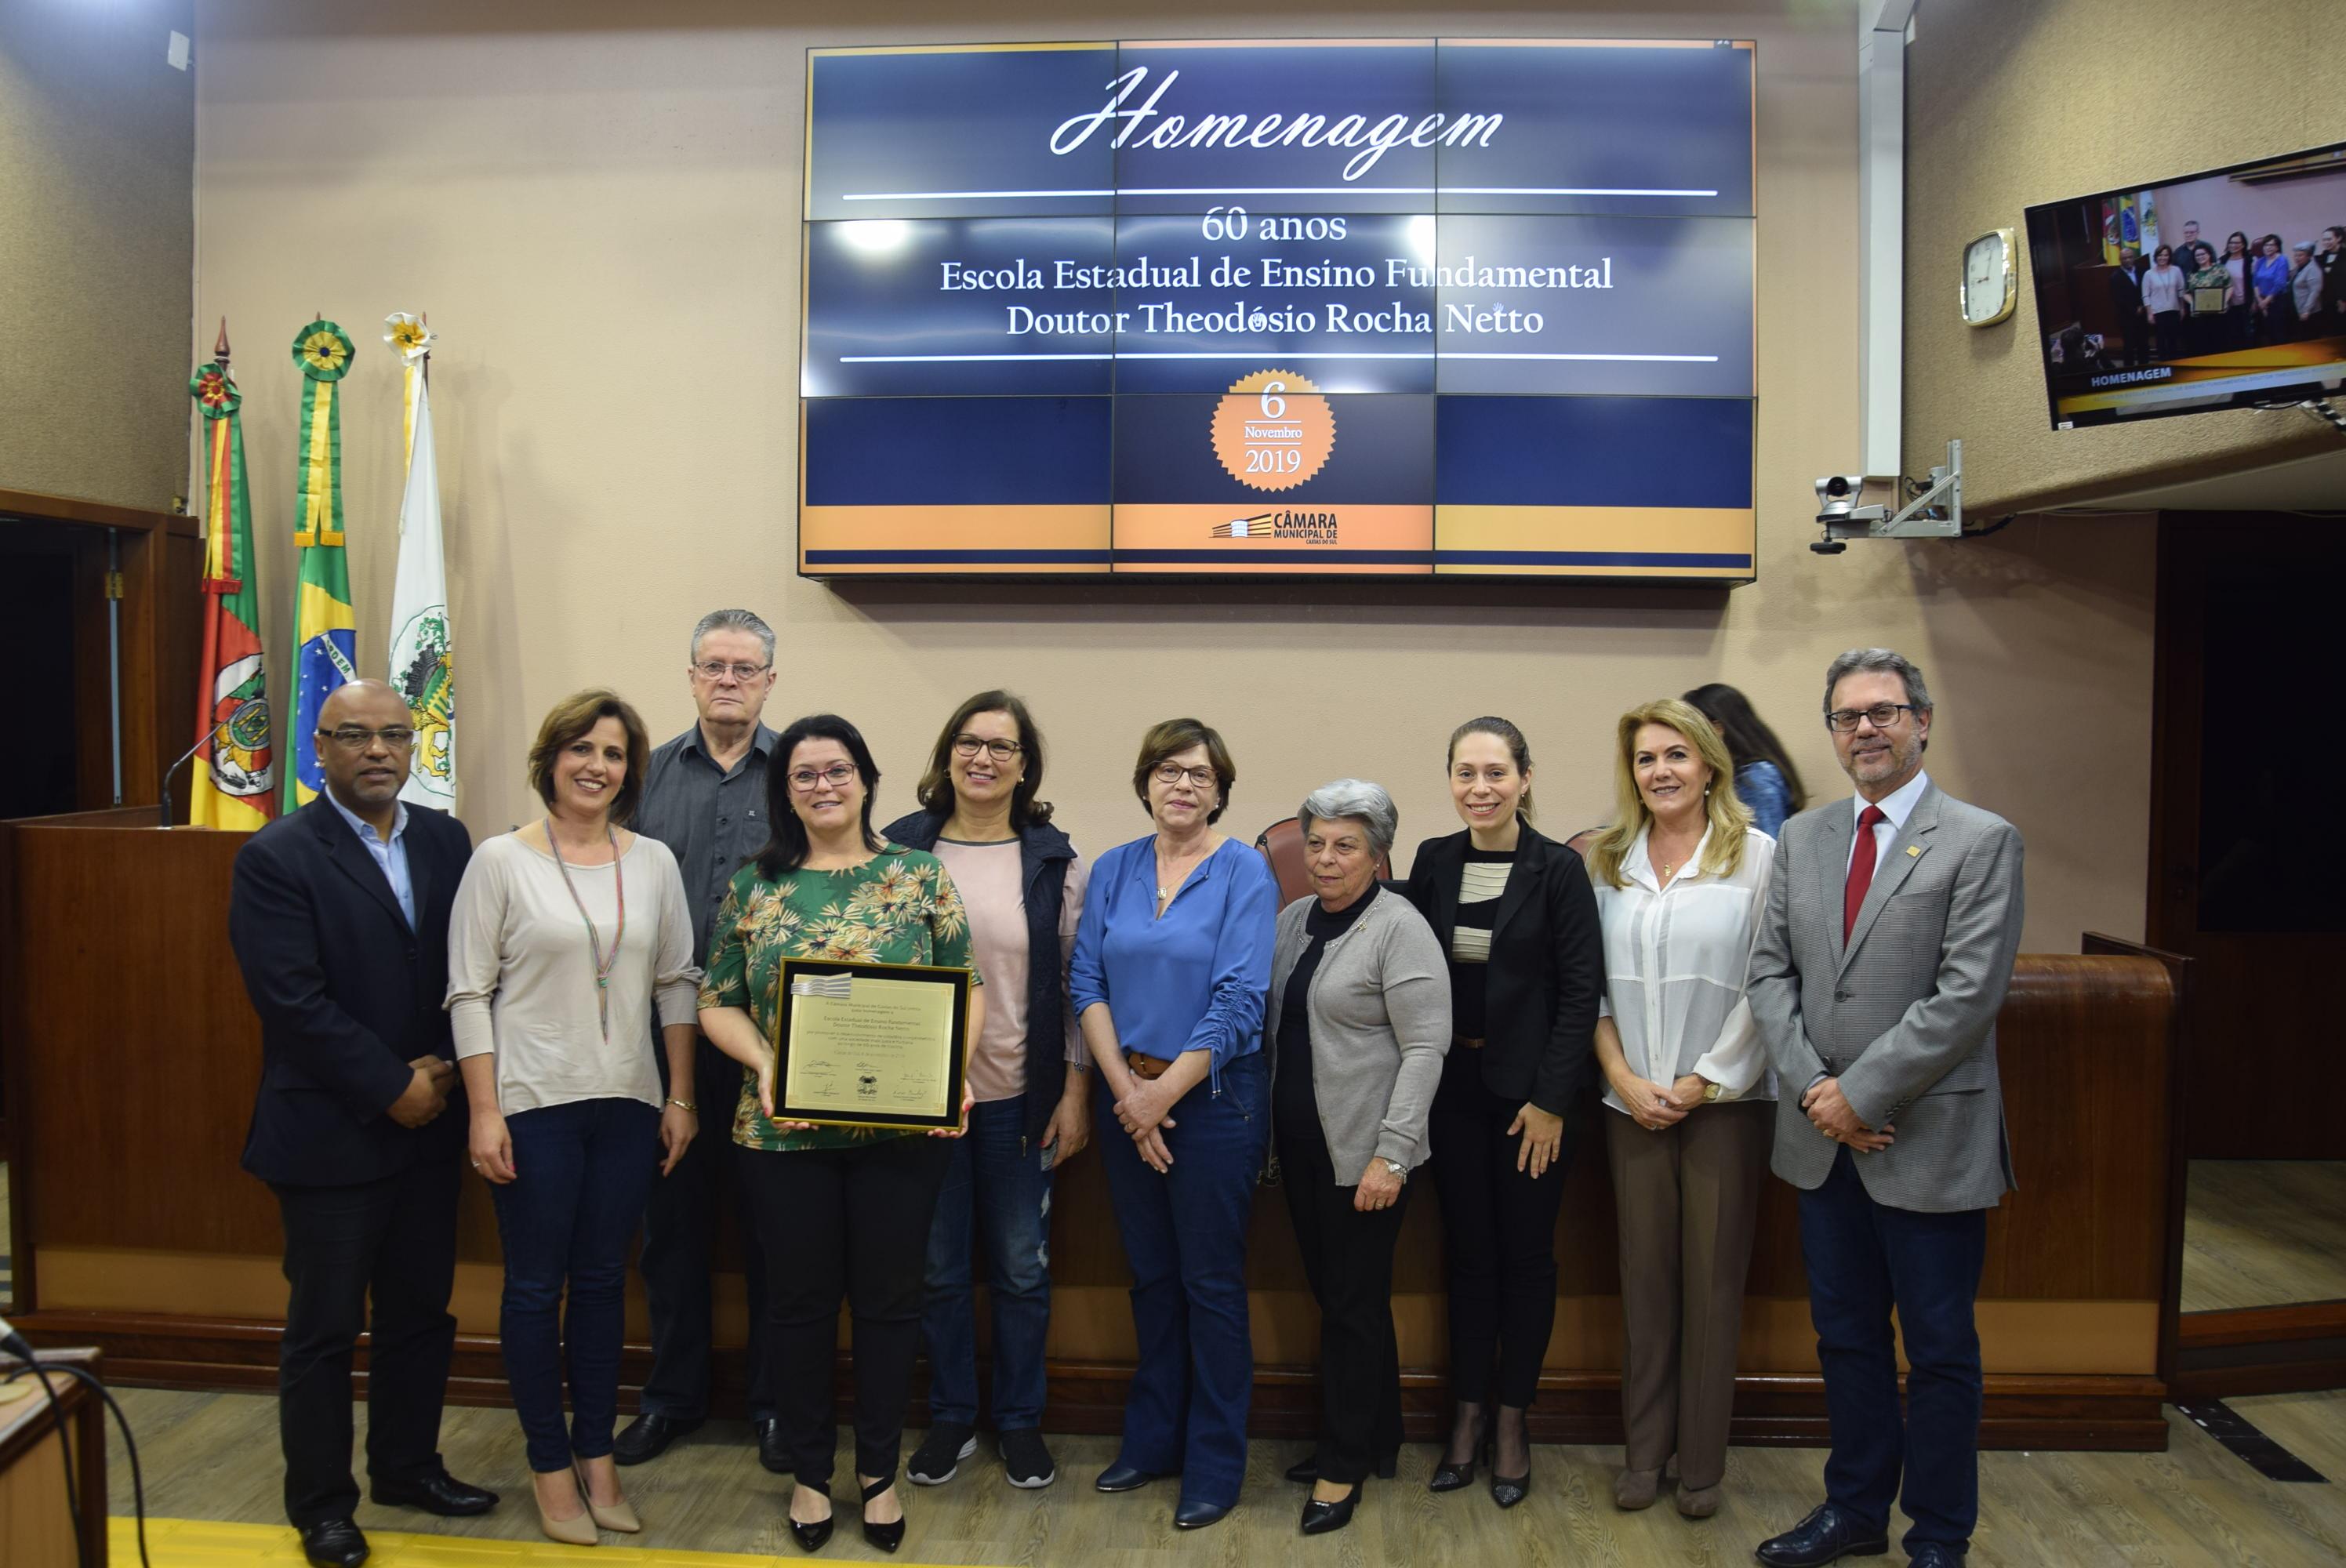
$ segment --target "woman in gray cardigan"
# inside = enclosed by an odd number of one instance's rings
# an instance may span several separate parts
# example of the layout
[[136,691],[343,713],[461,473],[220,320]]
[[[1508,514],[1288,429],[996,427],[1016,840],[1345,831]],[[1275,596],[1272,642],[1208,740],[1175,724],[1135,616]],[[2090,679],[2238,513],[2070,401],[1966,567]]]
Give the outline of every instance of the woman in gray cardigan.
[[1398,815],[1385,789],[1349,778],[1315,789],[1299,809],[1313,893],[1286,907],[1279,920],[1265,1030],[1272,1070],[1272,1121],[1287,1200],[1309,1281],[1321,1313],[1322,1432],[1314,1456],[1289,1470],[1289,1479],[1315,1483],[1300,1521],[1305,1534],[1336,1530],[1350,1522],[1369,1469],[1392,1478],[1402,1434],[1397,1349],[1391,1308],[1392,1258],[1413,1171],[1428,1158],[1427,1118],[1452,1033],[1448,967],[1430,927],[1406,899],[1377,886],[1376,870],[1392,842]]

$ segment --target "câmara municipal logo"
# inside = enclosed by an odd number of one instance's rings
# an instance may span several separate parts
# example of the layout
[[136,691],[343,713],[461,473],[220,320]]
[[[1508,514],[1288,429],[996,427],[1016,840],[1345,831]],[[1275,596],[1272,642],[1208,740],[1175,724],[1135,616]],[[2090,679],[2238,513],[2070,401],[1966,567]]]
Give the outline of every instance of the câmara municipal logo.
[[1339,536],[1339,514],[1333,510],[1281,509],[1233,519],[1212,526],[1210,535],[1216,539],[1277,540],[1311,544],[1335,544]]

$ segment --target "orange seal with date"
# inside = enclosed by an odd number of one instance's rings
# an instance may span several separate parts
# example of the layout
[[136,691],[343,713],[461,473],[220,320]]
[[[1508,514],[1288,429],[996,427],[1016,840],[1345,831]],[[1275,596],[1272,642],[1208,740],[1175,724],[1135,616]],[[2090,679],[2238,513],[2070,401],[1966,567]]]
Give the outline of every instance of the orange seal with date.
[[1329,401],[1310,380],[1281,369],[1255,372],[1235,382],[1215,408],[1211,434],[1216,455],[1228,472],[1246,486],[1268,492],[1285,491],[1301,484],[1321,472],[1332,452],[1336,425]]

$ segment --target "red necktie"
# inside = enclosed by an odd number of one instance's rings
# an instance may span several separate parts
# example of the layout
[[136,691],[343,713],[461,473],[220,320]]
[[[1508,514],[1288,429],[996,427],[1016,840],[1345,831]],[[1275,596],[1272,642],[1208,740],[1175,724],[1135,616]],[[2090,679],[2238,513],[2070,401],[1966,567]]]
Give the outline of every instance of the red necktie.
[[1875,825],[1886,820],[1885,813],[1877,806],[1868,805],[1859,817],[1857,836],[1847,873],[1844,896],[1844,944],[1848,940],[1874,876],[1878,848],[1873,832]]

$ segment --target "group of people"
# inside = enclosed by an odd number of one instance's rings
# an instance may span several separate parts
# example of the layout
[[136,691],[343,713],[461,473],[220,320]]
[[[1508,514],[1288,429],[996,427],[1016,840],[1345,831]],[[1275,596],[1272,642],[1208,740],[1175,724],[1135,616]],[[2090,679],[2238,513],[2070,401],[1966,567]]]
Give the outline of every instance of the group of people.
[[[1127,1265],[1137,1351],[1118,1455],[1093,1484],[1115,1494],[1178,1476],[1177,1527],[1211,1526],[1239,1501],[1254,1372],[1245,1258],[1256,1187],[1274,1165],[1321,1324],[1322,1435],[1293,1469],[1306,1534],[1349,1524],[1371,1476],[1393,1477],[1402,1429],[1391,1281],[1402,1215],[1429,1173],[1443,1220],[1453,1417],[1431,1489],[1487,1488],[1508,1509],[1533,1485],[1528,1425],[1556,1312],[1556,1237],[1575,1127],[1597,1079],[1621,1241],[1626,1449],[1615,1503],[1650,1507],[1675,1461],[1678,1512],[1700,1519],[1720,1507],[1742,1294],[1764,1165],[1795,1185],[1832,1431],[1824,1503],[1757,1553],[1783,1568],[1882,1550],[1902,1480],[1912,1562],[1957,1563],[1974,1523],[1981,1369],[1973,1319],[1988,1210],[2010,1184],[1992,1027],[2019,939],[2021,843],[2010,824],[1939,792],[1922,767],[1933,710],[1919,668],[1889,649],[1851,649],[1827,671],[1822,717],[1857,797],[1803,812],[1799,772],[1740,694],[1719,685],[1634,708],[1616,727],[1611,821],[1565,843],[1535,828],[1530,745],[1504,718],[1459,725],[1443,764],[1461,829],[1422,842],[1402,880],[1388,871],[1398,812],[1382,785],[1342,778],[1311,792],[1296,811],[1310,891],[1285,905],[1265,855],[1220,830],[1238,776],[1223,738],[1193,718],[1152,726],[1130,777],[1151,830],[1086,862],[1041,798],[1047,746],[1025,702],[999,689],[970,697],[938,731],[908,815],[874,829],[880,771],[856,727],[828,713],[768,729],[774,634],[746,610],[706,616],[690,639],[696,724],[655,751],[634,708],[608,690],[569,697],[545,718],[527,764],[543,816],[476,849],[452,818],[399,802],[413,730],[401,695],[372,681],[339,687],[320,717],[322,798],[252,836],[237,859],[230,935],[262,1025],[265,1066],[244,1162],[280,1199],[291,1295],[279,1376],[287,1514],[321,1568],[364,1562],[350,1459],[353,1342],[372,1329],[367,1468],[375,1502],[462,1516],[499,1500],[448,1473],[435,1448],[449,1356],[459,1156],[491,1186],[505,1263],[500,1335],[544,1532],[576,1544],[644,1528],[619,1483],[707,1417],[715,1217],[739,1200],[751,1308],[749,1402],[760,1461],[791,1479],[788,1528],[809,1553],[831,1536],[838,1312],[850,1312],[856,1496],[865,1539],[892,1553],[905,1533],[898,1461],[917,1354],[929,1358],[931,1424],[905,1474],[943,1485],[977,1451],[974,1279],[991,1297],[994,1429],[1008,1482],[1048,1486],[1056,1470],[1043,1436],[1051,1182],[1097,1136]],[[790,958],[852,959],[973,972],[961,1126],[914,1134],[776,1119],[778,973]],[[616,1432],[625,1260],[639,1227],[655,1344],[638,1418]],[[729,1156],[701,1132],[702,1104],[730,1121]],[[1902,1413],[1892,1311],[1912,1369]]]
[[2201,239],[2197,220],[2183,223],[2178,243],[2157,245],[2147,264],[2138,247],[2127,245],[2107,281],[2113,304],[2124,328],[2117,352],[2121,363],[2134,364],[2346,333],[2346,275],[2339,268],[2346,254],[2346,226],[2330,226],[2314,239],[2289,242],[2270,232],[2255,240],[2235,229],[2219,245]]

